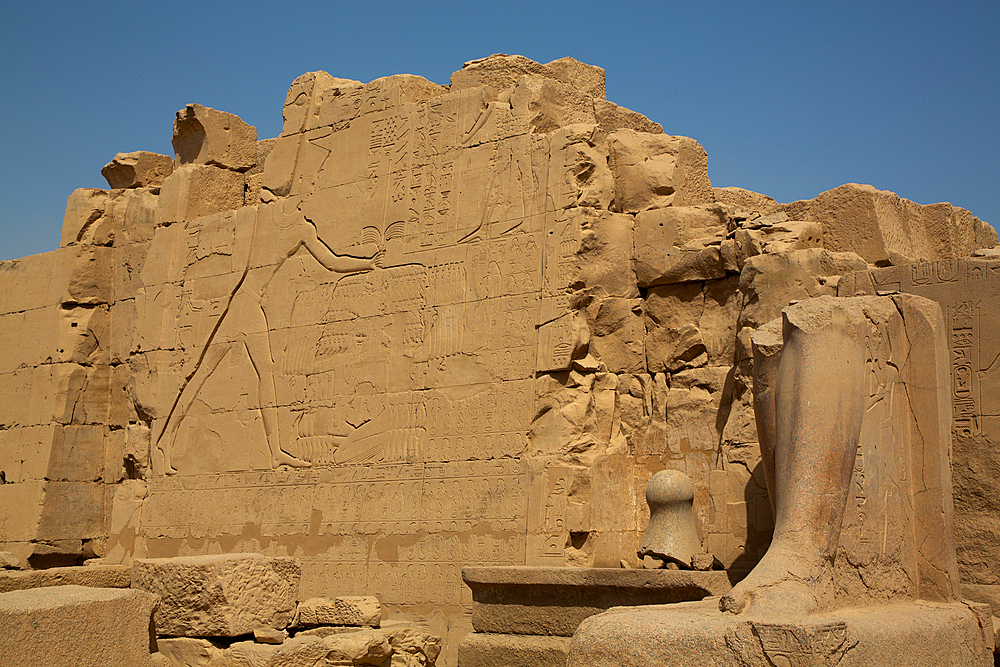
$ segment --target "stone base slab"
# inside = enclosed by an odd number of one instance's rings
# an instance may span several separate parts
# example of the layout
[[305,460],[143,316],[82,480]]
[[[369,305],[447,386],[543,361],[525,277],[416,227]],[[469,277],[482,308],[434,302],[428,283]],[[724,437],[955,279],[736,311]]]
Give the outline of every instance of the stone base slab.
[[570,637],[584,619],[613,607],[672,603],[697,600],[726,593],[731,587],[729,575],[723,571],[646,570],[631,569],[548,567],[463,567],[463,580],[472,589],[474,603],[472,621],[475,632],[523,635],[550,635]]
[[472,633],[465,638],[459,646],[458,667],[566,667],[571,638],[567,637],[502,634]]
[[870,665],[892,665],[896,667],[992,667],[994,636],[988,606],[977,603],[935,603],[919,601],[874,608],[843,610],[792,619],[720,613],[717,600],[710,599],[698,602],[640,608],[617,608],[585,620],[573,638],[567,667],[677,667],[695,665],[710,667],[768,667],[779,664],[793,667],[863,667]]
[[74,586],[55,586],[0,593],[0,665],[63,667],[141,667],[149,664],[151,640],[151,618],[158,602],[156,596],[142,591],[126,589],[110,589]]

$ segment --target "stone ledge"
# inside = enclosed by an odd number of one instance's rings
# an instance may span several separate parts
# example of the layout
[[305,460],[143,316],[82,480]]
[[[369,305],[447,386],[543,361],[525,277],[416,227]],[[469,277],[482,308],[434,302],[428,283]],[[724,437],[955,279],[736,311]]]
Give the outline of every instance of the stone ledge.
[[463,567],[463,578],[473,593],[473,627],[476,632],[505,634],[571,636],[583,620],[613,607],[661,604],[698,600],[726,593],[731,587],[729,575],[723,571],[642,570],[599,568],[541,568],[517,567]]
[[42,570],[12,571],[0,573],[0,593],[37,588],[69,585],[96,588],[129,588],[131,584],[131,567],[123,565],[119,566],[109,565],[107,566],[78,566],[51,568]]

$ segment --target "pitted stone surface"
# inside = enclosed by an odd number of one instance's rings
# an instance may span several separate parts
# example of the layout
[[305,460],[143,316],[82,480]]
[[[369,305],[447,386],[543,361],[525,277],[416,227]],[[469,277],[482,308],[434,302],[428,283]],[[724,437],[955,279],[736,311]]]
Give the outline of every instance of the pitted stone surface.
[[75,586],[55,586],[0,593],[0,665],[47,665],[55,667],[142,667],[149,664],[151,618],[157,605],[157,597],[146,592],[126,589],[110,589]]
[[381,619],[381,607],[377,598],[370,596],[341,596],[333,599],[321,598],[311,598],[298,604],[298,624],[307,627],[323,625],[332,625],[362,627],[378,627]]
[[230,637],[249,633],[258,628],[284,629],[291,621],[294,614],[300,574],[300,567],[295,559],[265,557],[259,554],[230,554],[217,556],[200,556],[157,559],[136,559],[132,565],[132,587],[160,595],[161,603],[156,615],[157,633],[168,636],[199,637],[219,636]]

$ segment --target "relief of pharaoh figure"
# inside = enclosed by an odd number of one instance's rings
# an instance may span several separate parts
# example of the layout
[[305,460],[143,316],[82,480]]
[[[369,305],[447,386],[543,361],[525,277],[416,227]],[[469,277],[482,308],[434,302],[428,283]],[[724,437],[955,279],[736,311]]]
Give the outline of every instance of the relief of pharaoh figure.
[[244,349],[257,376],[255,402],[260,414],[273,468],[282,465],[305,467],[312,464],[287,453],[279,439],[272,349],[262,299],[271,281],[285,262],[304,249],[326,270],[337,273],[353,273],[373,270],[381,256],[362,258],[336,254],[318,235],[316,228],[298,209],[298,200],[285,200],[257,208],[256,215],[237,215],[237,221],[253,219],[253,230],[237,229],[233,265],[240,276],[215,326],[202,346],[192,374],[183,383],[154,441],[164,458],[164,469],[167,474],[177,474],[171,462],[171,451],[180,426],[205,383],[222,361],[234,350]]

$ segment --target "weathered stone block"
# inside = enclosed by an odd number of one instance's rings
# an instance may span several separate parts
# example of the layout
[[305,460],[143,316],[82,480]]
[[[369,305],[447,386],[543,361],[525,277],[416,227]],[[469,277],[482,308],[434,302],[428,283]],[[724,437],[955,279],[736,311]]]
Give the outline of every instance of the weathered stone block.
[[0,573],[0,593],[37,588],[60,586],[79,586],[93,588],[129,588],[131,584],[131,569],[127,566],[103,566],[83,566],[55,567],[42,570],[30,570],[4,573]]
[[636,272],[637,284],[642,287],[682,282],[711,280],[725,277],[726,271],[720,250],[721,242],[726,234],[726,213],[720,206],[685,207],[676,206],[640,212],[636,217],[634,232],[635,247],[633,265]]
[[675,570],[644,570],[636,569],[549,567],[464,567],[463,579],[472,591],[474,603],[472,623],[476,632],[521,635],[550,635],[570,637],[584,619],[615,606],[665,604],[723,595],[732,585],[724,571],[698,572]]
[[102,168],[101,173],[107,180],[111,189],[126,189],[159,186],[162,182],[173,170],[173,160],[168,156],[146,151],[137,151],[128,153],[118,153],[113,160]]
[[178,165],[192,164],[211,165],[239,172],[247,171],[256,165],[257,153],[257,130],[235,115],[196,104],[190,104],[176,114],[172,143]]
[[271,558],[256,554],[228,554],[190,557],[134,560],[132,567],[132,587],[159,594],[163,601],[155,619],[158,633],[169,636],[238,636],[262,627],[282,629],[288,625],[294,615],[300,572],[297,560],[292,558]]
[[715,203],[707,168],[707,155],[699,143],[690,138],[651,134],[622,129],[611,133],[607,138],[610,154],[609,163],[615,178],[616,192],[612,210],[630,213],[669,206],[687,206]]
[[165,180],[161,188],[160,201],[155,213],[156,225],[174,222],[182,222],[224,211],[234,210],[242,207],[244,203],[245,178],[243,174],[214,166],[199,164],[182,164]]
[[976,249],[995,247],[998,242],[997,232],[993,228],[964,209],[945,203],[922,205],[902,198],[891,192],[879,190],[870,185],[846,184],[821,194],[814,199],[781,205],[792,220],[816,221],[823,223],[825,247],[832,251],[857,253],[872,265],[888,261],[895,265],[922,261],[941,260],[953,257],[969,257]]
[[570,637],[474,633],[467,636],[459,646],[458,667],[566,667],[571,641]]
[[80,188],[73,191],[68,198],[62,229],[61,246],[63,247],[87,242],[93,238],[95,225],[104,217],[106,211],[110,205],[111,197],[107,190],[88,188]]
[[149,664],[151,637],[151,617],[157,605],[157,596],[137,590],[94,588],[75,586],[57,586],[4,593],[0,594],[0,660],[5,665],[45,665],[55,667],[141,667]]
[[311,598],[298,605],[298,624],[307,627],[323,625],[361,626],[378,627],[381,619],[381,606],[377,598],[373,596],[341,596],[333,599],[321,598]]

